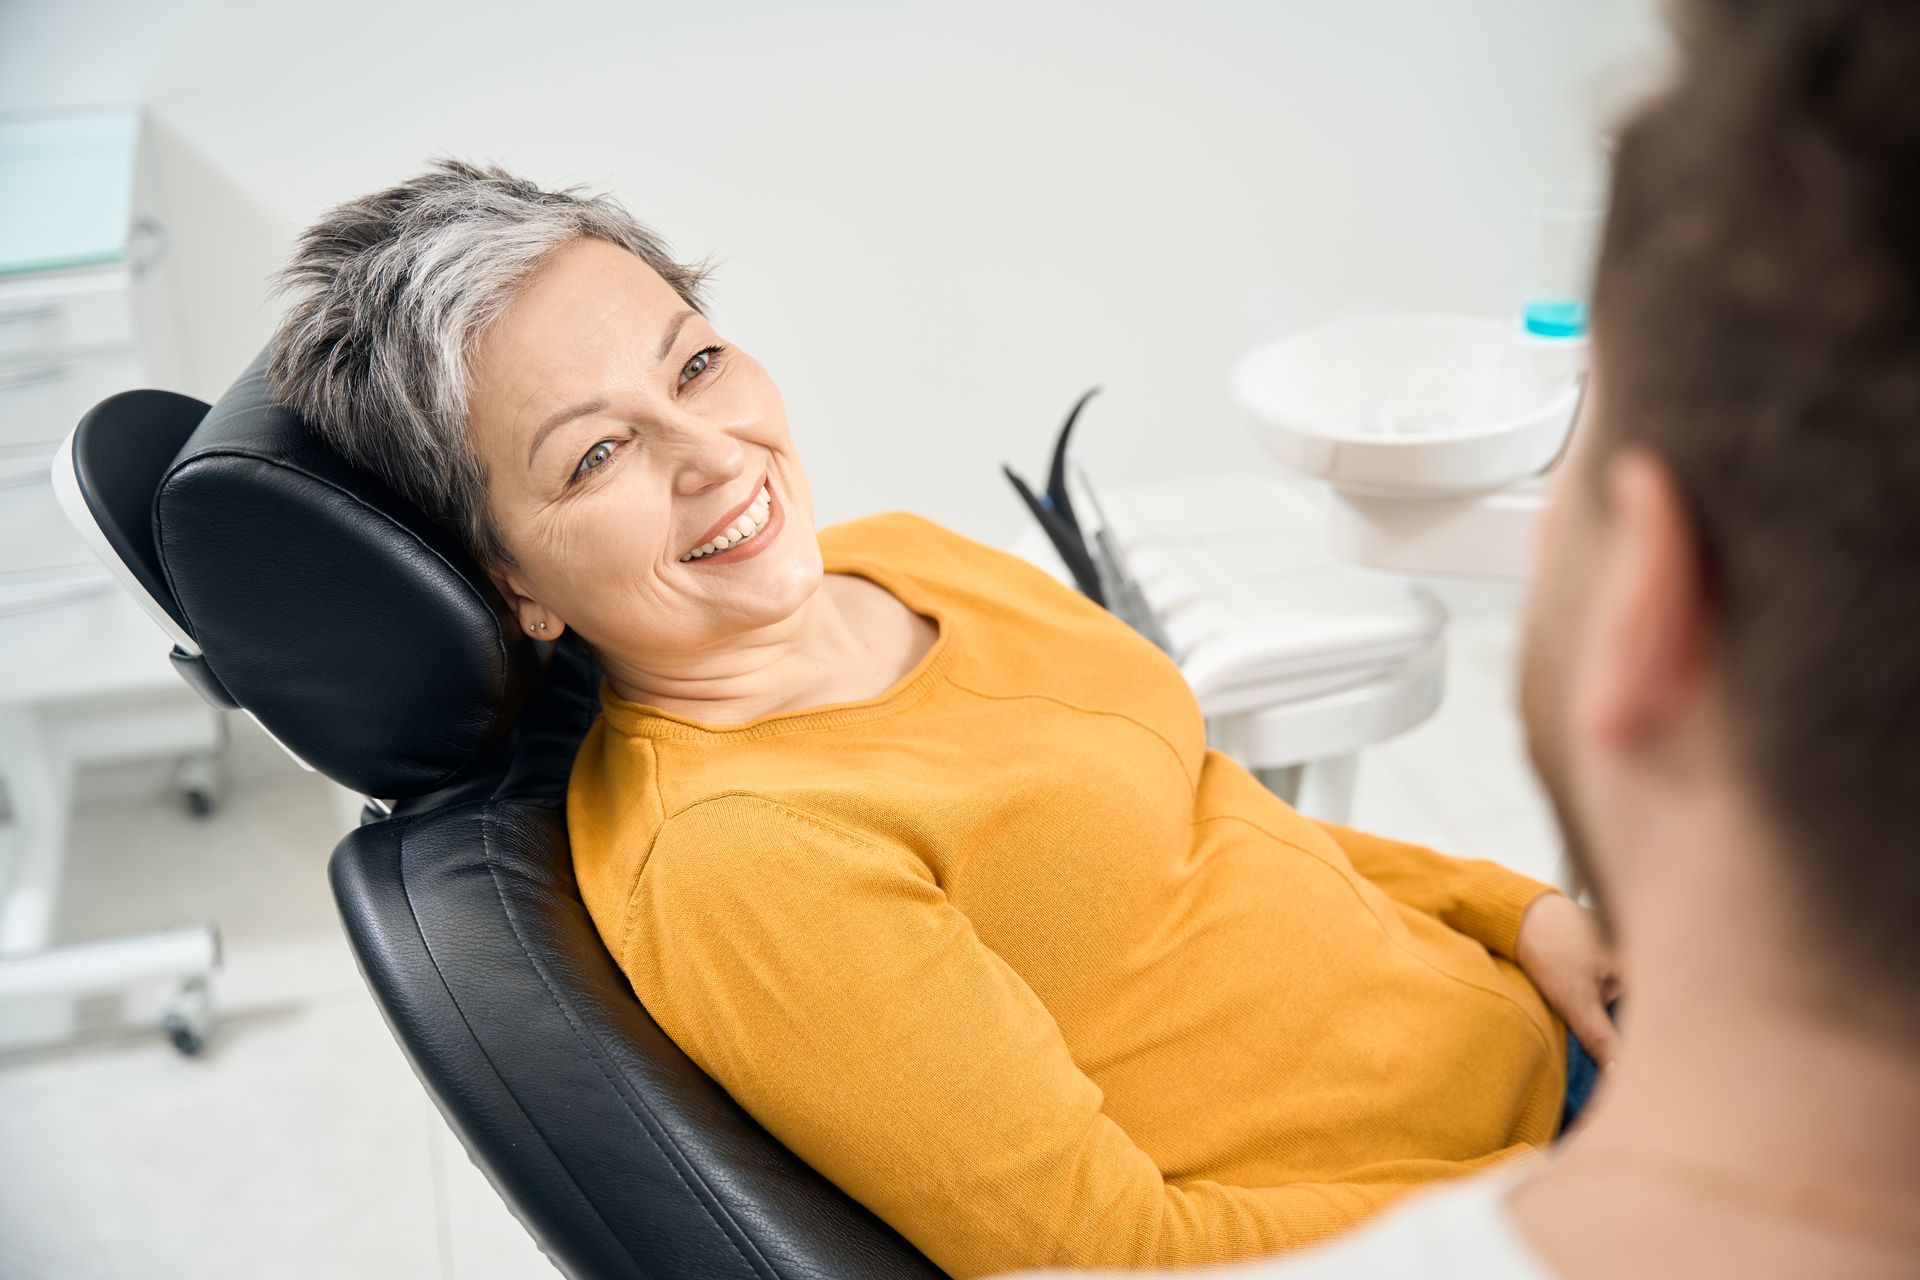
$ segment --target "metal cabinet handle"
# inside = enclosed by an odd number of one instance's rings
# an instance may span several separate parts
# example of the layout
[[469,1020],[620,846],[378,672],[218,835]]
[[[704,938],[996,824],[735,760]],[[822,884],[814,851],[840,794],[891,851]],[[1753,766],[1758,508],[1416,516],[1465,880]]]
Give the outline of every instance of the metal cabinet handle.
[[135,219],[131,226],[130,241],[144,237],[146,252],[132,256],[132,272],[137,277],[144,276],[166,258],[168,243],[165,228],[157,219],[149,215],[144,215]]

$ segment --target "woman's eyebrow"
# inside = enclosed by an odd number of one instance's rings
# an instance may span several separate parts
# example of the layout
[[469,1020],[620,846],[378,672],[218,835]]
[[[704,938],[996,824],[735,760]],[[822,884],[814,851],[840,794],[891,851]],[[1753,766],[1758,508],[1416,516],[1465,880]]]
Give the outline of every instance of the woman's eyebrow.
[[656,351],[656,363],[664,359],[676,341],[686,321],[697,313],[691,308],[680,312],[673,318]]
[[[596,399],[562,409],[547,419],[535,432],[530,443],[528,458],[529,470],[540,446],[556,428],[575,418],[607,408],[607,401]],[[656,350],[656,363],[664,359],[676,341],[687,320],[699,313],[691,309],[684,309],[673,317]]]
[[595,399],[564,408],[547,419],[534,433],[528,453],[528,466],[531,470],[535,454],[547,437],[560,426],[576,418],[604,410],[608,403],[602,399]]

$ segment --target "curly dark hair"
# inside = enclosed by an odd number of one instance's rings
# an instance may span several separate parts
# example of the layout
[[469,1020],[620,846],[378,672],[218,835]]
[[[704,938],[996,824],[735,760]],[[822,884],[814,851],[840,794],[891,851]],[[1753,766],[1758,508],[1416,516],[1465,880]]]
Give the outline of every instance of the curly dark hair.
[[1594,290],[1594,326],[1607,398],[1594,452],[1644,444],[1665,460],[1686,500],[1712,599],[1714,634],[1745,778],[1775,823],[1810,920],[1846,964],[1912,1007],[1920,984],[1920,395],[1920,5],[1908,0],[1696,0],[1673,11],[1683,57],[1673,85],[1639,109],[1620,132]]

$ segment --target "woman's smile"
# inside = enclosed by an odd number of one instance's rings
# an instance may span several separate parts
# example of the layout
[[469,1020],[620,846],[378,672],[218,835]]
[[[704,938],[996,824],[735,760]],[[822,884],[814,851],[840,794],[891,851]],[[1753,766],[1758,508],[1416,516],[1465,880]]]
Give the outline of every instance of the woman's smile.
[[753,526],[743,537],[735,538],[725,532],[701,546],[712,547],[723,538],[728,540],[727,546],[702,553],[697,549],[681,557],[679,563],[691,565],[714,562],[731,563],[750,559],[775,538],[784,526],[784,505],[774,500],[770,472],[745,511],[727,525],[727,529],[740,529],[745,525]]

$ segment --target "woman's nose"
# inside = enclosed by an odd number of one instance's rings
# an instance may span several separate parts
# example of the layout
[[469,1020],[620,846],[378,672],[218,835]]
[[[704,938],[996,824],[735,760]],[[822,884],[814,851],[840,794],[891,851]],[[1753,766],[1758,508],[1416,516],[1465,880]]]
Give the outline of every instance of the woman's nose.
[[742,442],[725,434],[708,430],[679,437],[669,447],[678,476],[678,486],[683,493],[696,494],[714,486],[724,487],[739,480],[752,461],[747,448]]

